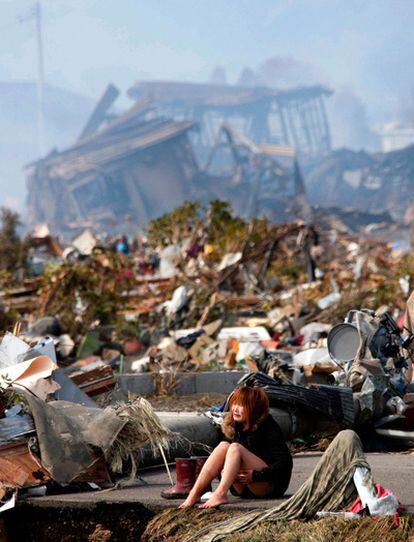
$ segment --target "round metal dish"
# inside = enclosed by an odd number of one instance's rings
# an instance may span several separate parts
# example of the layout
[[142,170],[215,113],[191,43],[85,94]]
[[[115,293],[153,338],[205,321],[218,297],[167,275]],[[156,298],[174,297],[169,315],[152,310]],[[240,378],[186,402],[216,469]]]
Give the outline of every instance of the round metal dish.
[[358,351],[360,344],[360,338],[357,327],[348,323],[344,323],[334,326],[329,333],[327,339],[327,346],[329,354],[333,361],[342,366],[343,365],[353,361]]

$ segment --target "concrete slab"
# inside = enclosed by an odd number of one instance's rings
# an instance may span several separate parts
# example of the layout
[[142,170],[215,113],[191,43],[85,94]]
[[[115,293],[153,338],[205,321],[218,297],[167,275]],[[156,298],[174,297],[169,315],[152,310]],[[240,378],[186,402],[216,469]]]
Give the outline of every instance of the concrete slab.
[[197,393],[196,380],[196,373],[182,373],[180,377],[177,382],[177,386],[174,391],[178,395],[191,395]]
[[236,386],[238,382],[246,373],[243,371],[219,371],[217,372],[205,372],[195,373],[196,387],[196,393],[206,393],[210,392],[223,393],[230,393]]
[[152,374],[148,373],[140,373],[138,374],[124,374],[116,376],[117,380],[122,391],[126,393],[130,392],[142,395],[150,395],[155,393],[155,383]]
[[[179,395],[186,395],[208,393],[212,392],[228,394],[234,389],[238,381],[247,373],[244,371],[204,371],[196,373],[177,373],[174,377],[174,392]],[[126,394],[129,391],[136,394],[145,395],[150,395],[155,393],[156,387],[154,377],[152,373],[127,374],[117,375],[117,379],[120,387]],[[168,380],[170,375],[165,375],[166,381],[166,386],[172,385]]]
[[[160,492],[169,487],[168,476],[163,468],[152,468],[140,472],[145,484],[134,482],[131,486],[120,489],[96,491],[39,497],[32,497],[25,499],[31,506],[51,508],[62,507],[90,507],[97,503],[120,504],[141,503],[145,508],[154,512],[164,508],[178,505],[180,501],[168,501],[160,497]],[[393,491],[407,508],[410,513],[414,513],[414,455],[382,453],[378,454],[366,454],[372,469],[375,480]],[[318,453],[304,453],[295,456],[292,479],[286,495],[287,498],[295,492],[311,473],[322,454]],[[284,500],[244,500],[231,496],[231,503],[225,508],[248,510],[258,508],[269,508]]]

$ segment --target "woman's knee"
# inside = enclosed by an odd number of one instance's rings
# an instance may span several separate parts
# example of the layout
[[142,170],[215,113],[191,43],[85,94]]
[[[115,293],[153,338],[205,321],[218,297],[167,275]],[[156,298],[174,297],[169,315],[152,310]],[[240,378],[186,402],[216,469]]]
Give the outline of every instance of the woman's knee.
[[241,444],[237,443],[232,443],[229,445],[228,452],[229,453],[234,453],[241,454],[244,448]]
[[224,453],[227,452],[228,449],[230,445],[230,443],[225,441],[221,441],[216,447],[215,450],[220,451]]

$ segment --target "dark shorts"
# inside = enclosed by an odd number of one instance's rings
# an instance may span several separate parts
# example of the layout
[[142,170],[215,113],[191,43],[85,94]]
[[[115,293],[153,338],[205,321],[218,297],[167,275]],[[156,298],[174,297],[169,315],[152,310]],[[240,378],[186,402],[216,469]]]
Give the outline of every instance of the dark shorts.
[[274,492],[273,487],[271,490],[268,494],[260,496],[254,494],[246,484],[243,489],[241,494],[238,493],[236,489],[232,486],[230,488],[230,493],[234,496],[239,497],[243,499],[263,499],[272,498]]
[[288,461],[288,462],[281,464],[281,469],[277,474],[277,478],[273,480],[269,480],[270,483],[273,483],[273,487],[267,495],[263,496],[257,496],[250,490],[248,486],[244,486],[242,493],[240,495],[237,491],[233,486],[230,487],[230,491],[232,495],[241,497],[245,499],[282,498],[288,488],[290,481],[292,469],[292,460]]

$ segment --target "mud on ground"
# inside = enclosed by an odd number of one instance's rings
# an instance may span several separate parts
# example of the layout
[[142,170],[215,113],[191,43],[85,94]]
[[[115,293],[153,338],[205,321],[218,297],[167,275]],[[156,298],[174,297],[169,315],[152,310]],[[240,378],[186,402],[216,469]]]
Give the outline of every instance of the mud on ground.
[[53,509],[37,507],[24,504],[5,514],[6,525],[9,542],[52,542],[134,542],[140,540],[142,534],[153,514],[140,503],[117,504],[97,503],[88,507],[75,508],[70,506],[57,507]]
[[177,395],[163,395],[151,396],[145,397],[156,411],[166,411],[199,412],[204,412],[212,406],[219,406],[226,400],[227,396],[226,394],[216,393],[210,393],[206,394],[197,394],[181,396]]

